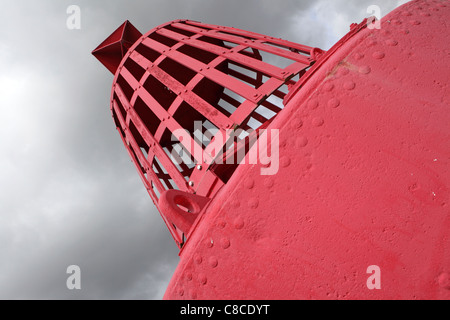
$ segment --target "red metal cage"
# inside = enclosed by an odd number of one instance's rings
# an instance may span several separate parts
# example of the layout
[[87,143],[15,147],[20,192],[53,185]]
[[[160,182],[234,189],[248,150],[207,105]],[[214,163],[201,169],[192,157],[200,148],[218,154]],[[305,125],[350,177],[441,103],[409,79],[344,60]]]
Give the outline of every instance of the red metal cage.
[[[111,108],[118,131],[152,199],[159,210],[178,246],[182,247],[188,230],[182,230],[159,208],[159,197],[167,190],[174,189],[208,198],[212,197],[231,176],[241,159],[233,156],[235,161],[217,161],[231,145],[238,148],[249,144],[249,136],[236,137],[235,132],[240,129],[248,131],[264,128],[283,107],[283,101],[289,90],[324,52],[319,49],[239,29],[208,24],[187,20],[176,20],[157,27],[143,36],[127,21],[92,53],[115,75],[111,97]],[[206,149],[218,134],[223,138],[222,153],[212,154]]]

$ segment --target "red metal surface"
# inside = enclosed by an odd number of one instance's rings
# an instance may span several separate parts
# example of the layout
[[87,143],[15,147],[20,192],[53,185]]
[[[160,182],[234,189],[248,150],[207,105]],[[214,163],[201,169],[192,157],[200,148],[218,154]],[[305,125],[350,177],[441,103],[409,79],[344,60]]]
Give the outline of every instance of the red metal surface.
[[[367,29],[365,23],[354,25],[351,32],[326,53],[306,47],[244,31],[187,21],[176,21],[154,29],[136,43],[124,58],[116,74],[112,97],[113,114],[121,136],[148,190],[182,250],[179,265],[166,291],[165,299],[450,299],[450,217],[450,121],[448,88],[448,40],[446,24],[450,16],[450,1],[416,0],[400,7],[381,19],[381,29]],[[166,154],[167,133],[181,127],[192,131],[192,122],[197,119],[208,119],[220,130],[247,126],[259,104],[277,113],[270,120],[261,115],[261,128],[280,130],[279,171],[271,176],[261,175],[262,164],[242,164],[229,171],[211,163],[211,159],[197,159],[196,167],[179,169]],[[284,68],[262,64],[260,51],[268,48],[275,54],[293,58],[293,62]],[[381,289],[372,290],[367,286],[368,266],[379,266]],[[251,80],[228,69],[233,62],[251,69],[255,75]],[[176,61],[191,71],[183,79],[163,61]],[[141,117],[143,105],[151,108],[154,122]],[[234,113],[218,107],[224,99],[235,106]],[[180,182],[179,191],[167,190],[169,179]],[[285,106],[271,103],[266,98],[271,95],[284,100]],[[236,92],[242,99],[224,95],[223,88]],[[189,135],[183,143],[195,143],[195,137]],[[142,146],[148,148],[148,157],[139,151]],[[148,78],[154,79],[151,87],[145,86]],[[176,110],[183,110],[184,117],[177,117]],[[152,186],[161,193],[160,203]],[[235,78],[249,80],[245,86]],[[167,102],[157,95],[166,93]],[[228,48],[228,42],[236,43],[234,48]],[[278,89],[284,84],[289,91]],[[310,68],[307,62],[318,62]]]

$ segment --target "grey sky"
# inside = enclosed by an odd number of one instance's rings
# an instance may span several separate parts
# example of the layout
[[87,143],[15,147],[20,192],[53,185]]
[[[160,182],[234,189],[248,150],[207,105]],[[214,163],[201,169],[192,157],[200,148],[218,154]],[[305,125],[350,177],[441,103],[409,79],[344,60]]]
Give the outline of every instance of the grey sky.
[[[160,24],[179,17],[245,29],[327,49],[344,35],[352,22],[360,22],[366,15],[367,6],[374,4],[380,6],[382,16],[406,1],[345,0],[153,0],[143,1],[107,0],[92,1],[81,0],[61,1],[1,0],[0,23],[0,151],[0,299],[161,299],[178,261],[178,250],[140,180],[114,127],[109,108],[110,88],[113,76],[89,53],[125,20],[129,20],[143,33]],[[73,263],[81,267],[81,291],[69,291],[66,287],[66,268]],[[74,3],[81,8],[81,30],[69,30],[66,26],[66,8]]]

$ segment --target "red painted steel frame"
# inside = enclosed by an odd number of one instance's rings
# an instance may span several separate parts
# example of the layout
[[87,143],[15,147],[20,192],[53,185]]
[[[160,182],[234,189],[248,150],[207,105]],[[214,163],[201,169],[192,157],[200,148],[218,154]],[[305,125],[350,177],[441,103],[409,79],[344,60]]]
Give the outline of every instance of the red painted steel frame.
[[[235,129],[252,129],[248,122],[257,120],[263,128],[270,120],[270,116],[255,110],[262,105],[276,115],[284,105],[271,103],[267,98],[274,96],[282,100],[286,94],[280,87],[295,85],[294,77],[301,75],[323,54],[322,50],[246,31],[187,20],[175,20],[152,30],[144,36],[140,36],[125,54],[121,45],[127,35],[136,38],[137,30],[127,21],[93,52],[115,75],[111,100],[112,112],[122,138],[155,205],[159,208],[159,194],[174,189],[211,198],[230,177],[235,167],[225,169],[215,164],[215,159],[221,155],[210,155],[194,131],[194,121],[208,121],[216,130],[218,135],[227,137],[223,143],[224,147]],[[181,248],[187,235],[164,211],[159,210],[177,244]],[[192,165],[174,163],[170,155],[175,145],[181,146],[193,161]],[[288,62],[283,68],[270,61],[281,58]],[[180,129],[185,130],[190,134],[180,134]],[[171,140],[170,134],[177,138]],[[191,150],[205,151],[199,153]],[[264,52],[267,61],[262,57]],[[110,54],[116,49],[116,54]]]

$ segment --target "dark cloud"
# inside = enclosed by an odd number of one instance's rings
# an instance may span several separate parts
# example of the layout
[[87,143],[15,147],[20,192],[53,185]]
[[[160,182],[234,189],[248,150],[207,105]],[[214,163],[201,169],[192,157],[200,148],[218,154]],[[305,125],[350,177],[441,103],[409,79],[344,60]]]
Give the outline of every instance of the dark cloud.
[[[5,299],[160,299],[178,263],[178,251],[163,222],[146,192],[115,130],[109,108],[109,100],[112,75],[90,55],[91,51],[125,20],[129,19],[142,33],[172,19],[185,18],[246,29],[327,49],[346,32],[351,22],[358,22],[366,15],[365,10],[371,4],[379,4],[384,14],[396,7],[396,1],[368,1],[230,0],[180,0],[126,1],[122,0],[76,1],[19,1],[3,0],[2,5],[0,56],[0,111],[2,122],[0,129],[0,187],[0,298]],[[73,264],[80,265],[82,273],[82,291],[69,291],[66,287],[66,268]],[[79,5],[82,11],[82,30],[66,29],[66,8],[73,3]]]

